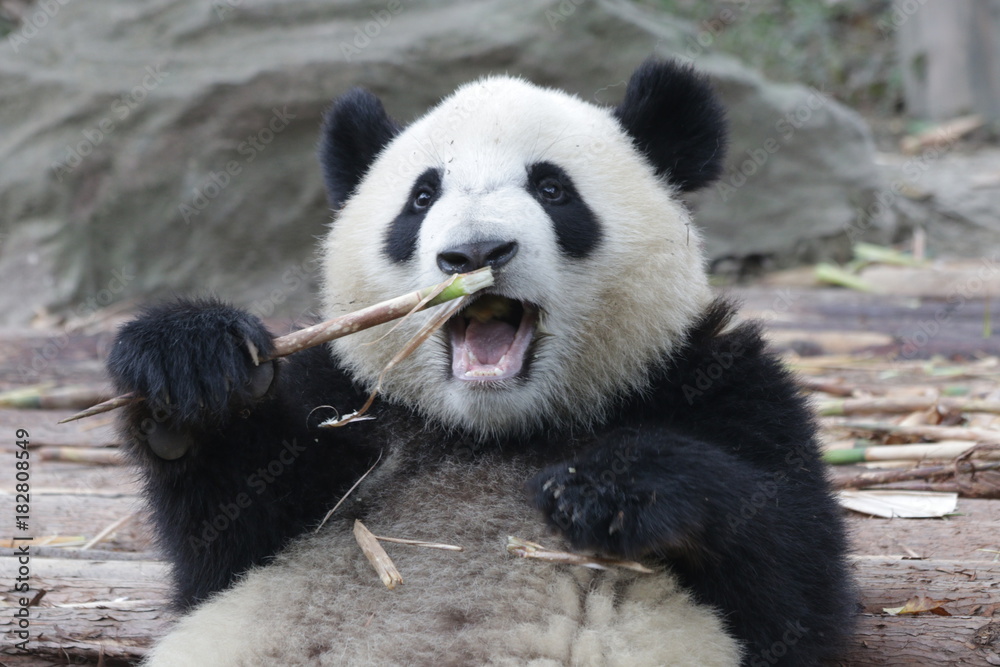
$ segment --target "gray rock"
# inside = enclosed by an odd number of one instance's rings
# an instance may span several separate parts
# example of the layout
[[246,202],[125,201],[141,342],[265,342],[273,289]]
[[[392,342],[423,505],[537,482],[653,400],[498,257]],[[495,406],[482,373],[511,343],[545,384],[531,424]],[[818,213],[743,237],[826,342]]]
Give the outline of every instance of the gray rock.
[[921,228],[926,232],[927,248],[930,254],[939,256],[943,254],[980,258],[996,266],[1000,241],[1000,149],[989,147],[977,147],[973,150],[956,142],[926,148],[915,155],[884,155],[878,166],[889,189],[889,200],[900,214],[901,224],[909,228]]
[[[845,252],[847,230],[871,204],[879,186],[867,130],[854,113],[802,87],[769,84],[728,57],[708,52],[712,29],[683,24],[624,2],[575,3],[568,0],[513,3],[485,0],[462,2],[391,0],[345,2],[258,0],[90,0],[48,0],[33,7],[24,26],[0,42],[0,281],[0,317],[15,324],[45,310],[86,317],[93,309],[119,300],[214,292],[265,315],[297,316],[312,303],[312,248],[329,218],[314,153],[320,116],[330,99],[353,85],[364,85],[383,97],[392,114],[407,122],[460,83],[488,72],[515,72],[539,83],[566,88],[594,101],[616,103],[632,68],[651,53],[683,56],[715,77],[735,128],[726,180],[734,190],[710,189],[694,199],[712,257],[767,256],[784,263]],[[885,232],[892,219],[877,216],[866,228],[868,241]],[[803,109],[810,112],[798,125],[781,126],[782,119]],[[739,168],[758,167],[739,188]]]

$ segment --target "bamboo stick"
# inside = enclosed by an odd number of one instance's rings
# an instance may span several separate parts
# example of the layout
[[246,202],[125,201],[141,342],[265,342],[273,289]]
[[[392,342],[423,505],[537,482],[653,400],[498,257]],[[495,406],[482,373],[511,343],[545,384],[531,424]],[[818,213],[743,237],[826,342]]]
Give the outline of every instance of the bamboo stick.
[[579,565],[595,569],[605,570],[616,567],[647,574],[655,572],[638,562],[549,550],[539,544],[508,535],[507,552],[516,556],[564,564]]
[[852,488],[861,488],[875,485],[909,481],[914,480],[927,480],[937,477],[954,475],[957,467],[959,473],[966,473],[988,471],[1000,469],[1000,461],[985,461],[922,467],[909,470],[867,471],[848,477],[835,478],[833,482],[834,487],[839,489]]
[[383,548],[379,544],[378,540],[360,520],[355,520],[353,531],[355,537],[364,554],[378,574],[385,586],[392,591],[398,584],[403,583],[403,578]]
[[448,281],[409,294],[394,298],[275,339],[274,343],[275,349],[270,358],[280,357],[402,317],[408,313],[432,307],[475,292],[493,284],[492,272],[488,266],[473,272],[453,275]]
[[15,389],[0,393],[0,407],[27,409],[78,409],[96,402],[106,400],[111,393],[110,388],[105,384],[55,386],[51,382],[43,384]]
[[[833,465],[840,465],[876,461],[909,461],[929,459],[952,459],[978,446],[975,440],[953,440],[922,444],[880,445],[827,450],[823,455],[825,461]],[[983,458],[1000,459],[1000,450],[983,451]]]
[[100,531],[100,532],[80,548],[81,551],[88,550],[105,539],[111,534],[136,517],[136,513],[130,513],[113,522]]
[[400,538],[394,538],[382,536],[374,536],[380,542],[384,542],[400,544],[420,547],[459,552],[464,551],[464,548],[460,546],[441,543],[430,542],[419,540]]
[[38,453],[41,460],[101,465],[119,465],[124,462],[118,448],[80,447],[54,446],[40,447]]
[[[256,364],[284,356],[369,328],[400,318],[410,313],[432,307],[460,297],[466,296],[492,285],[493,279],[491,268],[486,267],[467,273],[454,275],[442,283],[382,302],[274,339],[274,352],[268,358],[256,359],[256,350],[250,350]],[[112,410],[143,399],[130,393],[113,398],[58,422],[66,423]]]
[[982,399],[942,397],[873,397],[867,398],[830,399],[818,403],[817,409],[820,416],[847,416],[886,413],[892,414],[916,412],[936,407],[964,412],[1000,413],[1000,401]]
[[1000,430],[962,427],[929,425],[911,425],[907,426],[881,423],[846,422],[839,424],[832,424],[831,427],[860,431],[884,432],[899,435],[919,437],[936,440],[969,440],[982,441],[988,443],[1000,443]]

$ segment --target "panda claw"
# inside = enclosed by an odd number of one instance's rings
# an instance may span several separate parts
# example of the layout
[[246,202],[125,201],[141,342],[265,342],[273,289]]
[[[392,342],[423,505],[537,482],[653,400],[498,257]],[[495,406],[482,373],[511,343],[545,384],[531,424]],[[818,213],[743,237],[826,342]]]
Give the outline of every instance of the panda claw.
[[624,511],[620,510],[619,511],[609,526],[608,533],[609,535],[613,535],[617,532],[620,532],[624,527],[624,517],[625,519]]
[[244,342],[247,348],[254,366],[260,366],[260,360],[258,350],[256,346],[249,338],[245,338]]

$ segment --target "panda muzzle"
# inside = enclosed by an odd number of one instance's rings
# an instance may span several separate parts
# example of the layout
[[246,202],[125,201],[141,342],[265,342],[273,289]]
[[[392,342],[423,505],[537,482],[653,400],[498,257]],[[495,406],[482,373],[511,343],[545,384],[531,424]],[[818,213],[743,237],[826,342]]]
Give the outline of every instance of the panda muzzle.
[[477,300],[451,320],[449,330],[452,355],[452,367],[454,378],[465,381],[496,381],[516,377],[523,370],[528,350],[534,338],[538,314],[538,309],[529,304],[495,295],[486,295]]

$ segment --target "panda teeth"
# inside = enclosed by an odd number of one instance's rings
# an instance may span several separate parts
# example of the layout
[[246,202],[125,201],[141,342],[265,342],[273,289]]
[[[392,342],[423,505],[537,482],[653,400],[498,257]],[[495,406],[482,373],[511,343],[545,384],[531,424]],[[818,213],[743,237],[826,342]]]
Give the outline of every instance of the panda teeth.
[[471,370],[466,372],[465,375],[467,377],[496,377],[502,375],[503,371],[499,368],[495,368],[491,370]]

